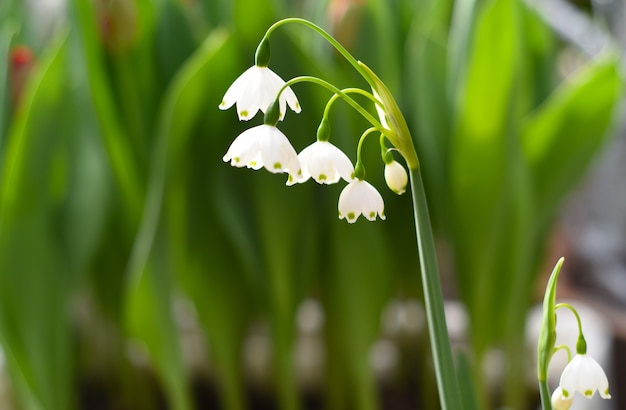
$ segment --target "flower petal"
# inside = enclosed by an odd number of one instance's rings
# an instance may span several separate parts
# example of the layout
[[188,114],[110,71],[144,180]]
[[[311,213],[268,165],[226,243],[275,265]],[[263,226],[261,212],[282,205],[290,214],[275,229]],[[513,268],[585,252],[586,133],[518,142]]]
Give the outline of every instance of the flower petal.
[[381,219],[385,220],[384,209],[384,203],[382,197],[372,185],[362,179],[348,184],[340,194],[338,206],[339,216],[340,219],[346,218],[349,223],[355,222],[360,215],[371,221],[375,221],[377,214]]
[[[238,116],[240,120],[248,120],[252,118],[257,114],[259,110],[266,114],[268,108],[275,99],[278,93],[285,83],[277,74],[267,67],[261,67],[256,65],[249,68],[236,79],[226,92],[218,108],[225,110],[236,104]],[[297,98],[289,86],[282,92],[279,100],[280,114],[281,121],[284,117],[287,103],[296,112],[300,112],[300,107]]]
[[564,397],[569,398],[577,391],[584,396],[590,398],[595,394],[596,390],[599,391],[601,396],[606,399],[610,399],[608,380],[602,368],[596,360],[586,354],[577,354],[568,364],[563,371],[560,380],[560,388],[562,389]]
[[354,179],[354,168],[349,158],[337,147],[327,141],[317,141],[304,149],[298,156],[302,169],[302,178],[299,182],[304,182],[311,177],[321,184],[332,184],[338,182],[341,177],[347,182],[352,182]]

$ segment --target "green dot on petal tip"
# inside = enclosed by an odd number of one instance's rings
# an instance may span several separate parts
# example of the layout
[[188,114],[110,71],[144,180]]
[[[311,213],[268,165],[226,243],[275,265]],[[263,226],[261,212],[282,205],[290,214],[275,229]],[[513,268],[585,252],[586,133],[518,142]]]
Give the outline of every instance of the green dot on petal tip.
[[282,167],[281,163],[277,162],[276,162],[273,167],[275,168],[273,169],[282,169]]

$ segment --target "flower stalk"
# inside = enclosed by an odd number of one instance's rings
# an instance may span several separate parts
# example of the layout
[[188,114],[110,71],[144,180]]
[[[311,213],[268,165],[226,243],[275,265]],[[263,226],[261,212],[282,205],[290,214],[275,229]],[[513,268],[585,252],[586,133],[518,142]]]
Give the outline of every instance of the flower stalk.
[[434,242],[425,192],[423,182],[419,168],[410,168],[410,182],[413,201],[414,215],[419,256],[421,276],[428,327],[441,408],[443,410],[454,410],[463,408],[460,397],[460,392],[451,350],[444,309],[443,296],[438,269]]

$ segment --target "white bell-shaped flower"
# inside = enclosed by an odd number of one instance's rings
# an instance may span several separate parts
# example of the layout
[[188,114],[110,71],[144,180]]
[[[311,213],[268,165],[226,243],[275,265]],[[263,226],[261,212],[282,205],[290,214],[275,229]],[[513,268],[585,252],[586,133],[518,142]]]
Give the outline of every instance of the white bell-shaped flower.
[[387,184],[390,189],[398,195],[402,194],[406,191],[406,187],[408,182],[408,176],[406,171],[403,166],[399,163],[394,160],[385,165],[384,175]]
[[345,218],[350,223],[354,223],[360,215],[371,221],[375,221],[377,214],[381,219],[385,220],[384,209],[384,204],[383,199],[379,192],[370,184],[363,180],[357,180],[347,185],[342,191],[340,195],[338,204],[339,218],[341,219]]
[[[236,79],[226,92],[219,106],[220,109],[225,110],[236,104],[238,116],[240,120],[248,120],[254,117],[260,109],[264,114],[272,102],[275,100],[278,93],[285,83],[277,74],[267,67],[254,65],[248,69]],[[279,99],[280,121],[284,118],[287,105],[298,114],[301,110],[298,100],[292,89],[288,86],[281,94]]]
[[553,393],[551,399],[553,410],[569,410],[573,402],[573,395],[568,398],[563,397],[563,393],[561,387],[558,387]]
[[561,389],[563,398],[568,399],[572,398],[576,391],[588,398],[592,397],[597,390],[603,399],[610,399],[608,379],[602,368],[596,360],[586,354],[577,354],[568,364],[563,371],[561,375],[559,388]]
[[252,128],[245,131],[234,140],[223,158],[225,162],[230,161],[231,165],[237,167],[241,167],[245,166],[252,169],[257,170],[264,166],[271,173],[289,173],[289,181],[301,178],[301,167],[295,150],[285,135],[277,128],[271,125],[264,124]]
[[332,184],[338,182],[341,177],[347,182],[352,182],[354,179],[354,168],[351,161],[344,152],[328,141],[317,141],[302,150],[298,156],[302,170],[302,178],[288,183],[290,185],[296,182],[305,182],[311,177],[317,182],[321,184]]

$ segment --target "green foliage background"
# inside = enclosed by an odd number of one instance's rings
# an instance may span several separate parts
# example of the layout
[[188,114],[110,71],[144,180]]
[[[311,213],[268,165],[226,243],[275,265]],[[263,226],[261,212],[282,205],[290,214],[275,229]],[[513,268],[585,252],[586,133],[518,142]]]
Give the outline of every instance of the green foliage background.
[[[233,110],[222,112],[216,108],[229,84],[253,62],[253,52],[268,26],[282,17],[302,16],[326,28],[358,58],[374,69],[396,95],[413,132],[438,236],[449,248],[455,276],[446,280],[469,309],[470,329],[463,365],[483,409],[502,401],[519,410],[536,398],[520,383],[527,360],[522,353],[525,314],[559,204],[578,181],[607,136],[623,86],[616,55],[607,50],[564,79],[557,76],[557,57],[563,45],[526,4],[518,0],[318,2],[266,0],[70,0],[61,22],[42,36],[21,1],[11,0],[0,5],[0,211],[0,336],[17,408],[63,410],[85,406],[85,391],[98,390],[111,408],[197,408],[199,402],[191,387],[199,379],[185,364],[179,324],[173,308],[181,298],[194,306],[215,376],[212,384],[200,379],[201,389],[216,388],[222,408],[239,410],[251,406],[241,353],[252,322],[268,322],[274,353],[269,395],[280,409],[300,409],[303,400],[293,365],[296,309],[307,296],[319,299],[325,308],[325,378],[319,394],[326,409],[384,407],[367,355],[380,332],[380,313],[391,297],[412,298],[421,295],[414,231],[406,227],[412,212],[409,197],[397,197],[385,188],[376,143],[365,149],[368,178],[384,193],[387,222],[346,224],[335,217],[340,186],[320,187],[312,183],[286,189],[283,177],[231,168],[221,160],[233,138],[261,120],[239,123]],[[285,79],[302,74],[317,75],[341,87],[367,86],[320,38],[300,27],[284,27],[273,34],[271,68]],[[299,151],[313,141],[328,93],[312,87],[296,86],[303,113],[288,113],[281,128]],[[437,409],[425,337],[408,348],[415,352],[418,378],[399,382],[409,391],[419,391],[414,404]],[[337,106],[331,115],[333,141],[354,160],[356,143],[364,124],[347,106]],[[480,367],[486,352],[499,347],[506,353],[505,384],[497,398],[489,397]],[[32,66],[15,60],[15,49],[24,44],[33,52]],[[138,350],[148,358],[149,366],[138,366],[131,353]]]

